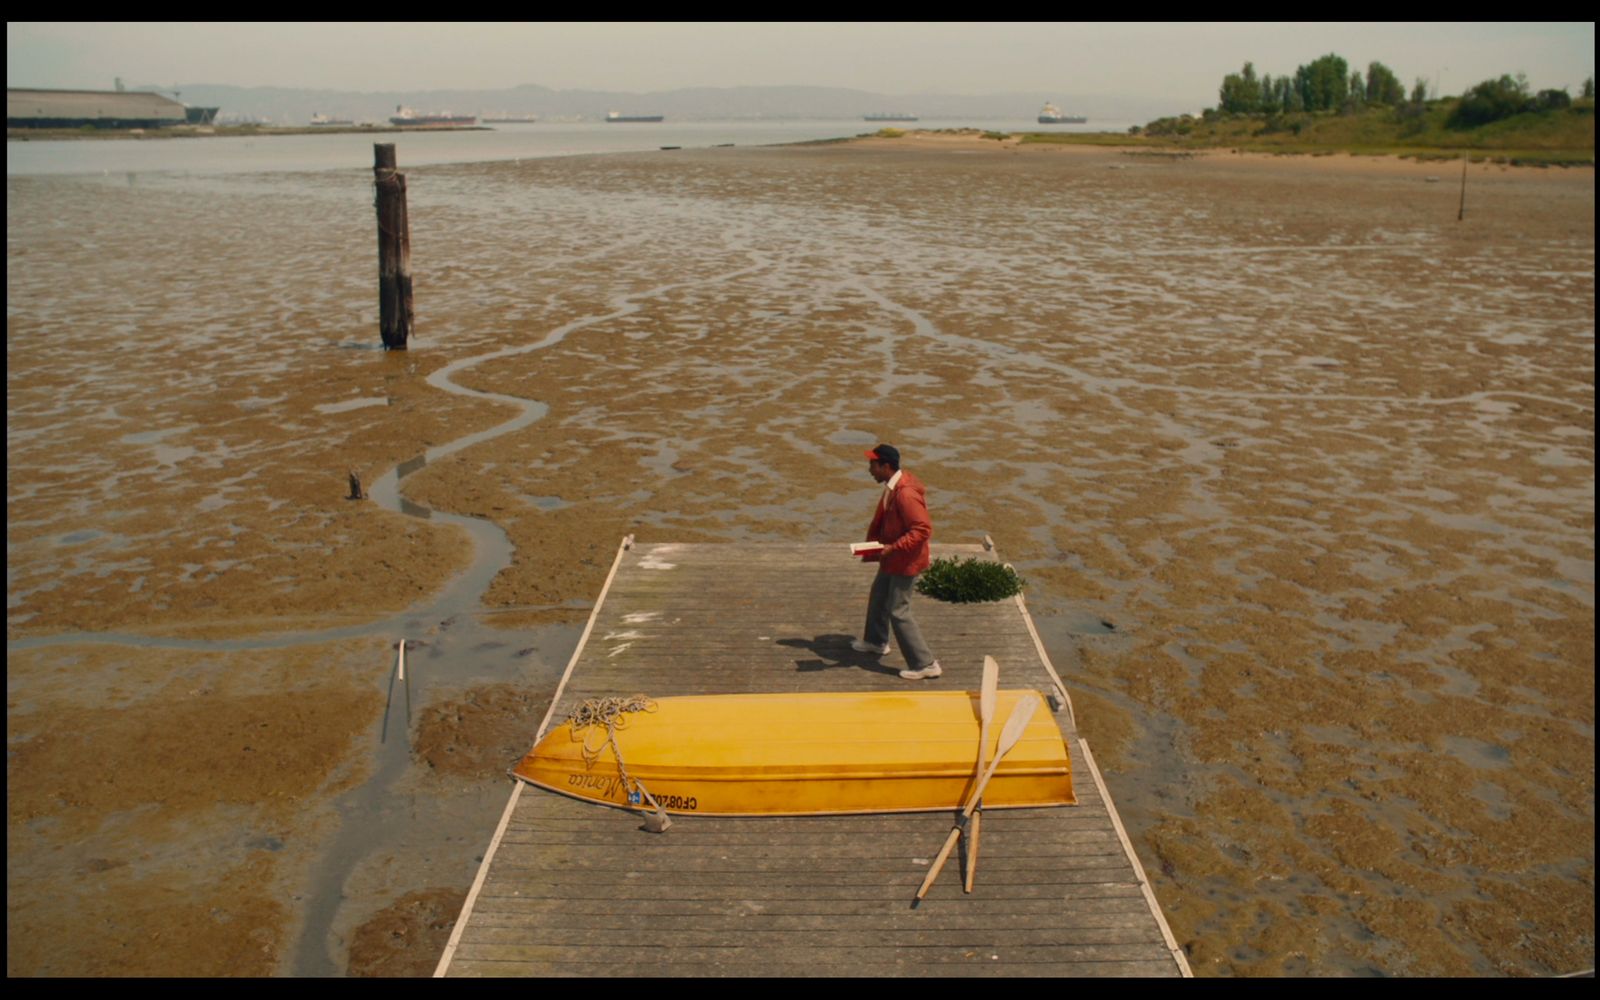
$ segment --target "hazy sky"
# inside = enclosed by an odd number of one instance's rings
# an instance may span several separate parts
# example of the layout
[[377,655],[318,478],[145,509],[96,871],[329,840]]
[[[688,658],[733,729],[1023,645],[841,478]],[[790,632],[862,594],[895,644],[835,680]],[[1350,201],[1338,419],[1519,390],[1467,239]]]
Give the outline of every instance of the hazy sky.
[[1594,23],[1184,24],[1144,23],[677,23],[328,23],[7,23],[7,86],[110,89],[116,76],[131,84],[223,84],[357,90],[492,89],[531,83],[559,89],[650,91],[696,86],[811,85],[855,88],[889,94],[952,93],[1112,94],[1168,99],[1196,108],[1214,103],[1221,77],[1251,59],[1259,72],[1279,74],[1332,51],[1360,69],[1375,60],[1387,64],[1407,85],[1424,75],[1451,94],[1489,77],[1524,71],[1533,87],[1578,87],[1594,68]]

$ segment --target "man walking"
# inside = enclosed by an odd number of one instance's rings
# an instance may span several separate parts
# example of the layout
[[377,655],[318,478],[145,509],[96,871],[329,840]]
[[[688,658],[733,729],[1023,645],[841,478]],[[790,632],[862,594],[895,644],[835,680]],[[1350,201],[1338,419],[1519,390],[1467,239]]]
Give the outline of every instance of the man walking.
[[909,667],[898,674],[906,680],[936,679],[942,673],[940,665],[929,650],[909,609],[915,577],[929,566],[932,528],[926,505],[924,484],[912,474],[901,469],[899,451],[891,445],[881,444],[867,453],[869,474],[885,487],[867,532],[866,541],[881,543],[884,548],[863,553],[864,560],[879,562],[879,570],[872,585],[863,639],[851,640],[853,650],[880,656],[888,653],[891,628]]

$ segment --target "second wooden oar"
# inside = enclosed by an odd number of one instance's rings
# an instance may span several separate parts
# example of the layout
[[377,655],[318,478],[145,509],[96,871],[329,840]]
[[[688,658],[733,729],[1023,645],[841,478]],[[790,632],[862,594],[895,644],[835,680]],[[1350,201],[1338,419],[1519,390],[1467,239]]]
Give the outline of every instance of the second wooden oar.
[[[990,723],[994,714],[998,682],[998,665],[994,658],[986,655],[984,659],[984,665],[980,698],[980,738],[978,762],[978,772],[980,778],[988,759],[988,736]],[[973,887],[982,813],[981,799],[971,817],[970,828],[965,838],[966,858],[966,872],[963,891],[970,894]]]
[[1030,691],[1016,704],[1001,733],[995,757],[967,802],[928,874],[917,892],[915,899],[921,901],[948,859],[957,839],[991,778],[1005,756],[1020,740],[1038,705],[1038,697]]

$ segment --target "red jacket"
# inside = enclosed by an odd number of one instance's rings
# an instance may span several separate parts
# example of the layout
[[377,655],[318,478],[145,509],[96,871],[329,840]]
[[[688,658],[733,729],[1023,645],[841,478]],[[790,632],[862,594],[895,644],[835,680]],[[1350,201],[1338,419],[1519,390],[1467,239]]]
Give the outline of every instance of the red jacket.
[[866,540],[882,542],[886,549],[863,556],[864,560],[881,562],[880,571],[894,575],[914,576],[927,569],[930,563],[930,541],[932,528],[926,504],[924,484],[912,474],[902,470],[896,488],[890,493],[888,504],[879,503],[866,535]]

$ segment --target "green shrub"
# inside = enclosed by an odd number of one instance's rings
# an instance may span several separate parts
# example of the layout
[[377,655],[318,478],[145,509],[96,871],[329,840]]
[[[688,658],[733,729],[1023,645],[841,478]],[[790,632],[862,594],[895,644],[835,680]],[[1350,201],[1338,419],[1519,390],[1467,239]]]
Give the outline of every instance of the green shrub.
[[1297,136],[1310,124],[1310,116],[1303,113],[1271,113],[1265,116],[1263,126],[1258,134],[1270,134],[1291,133]]
[[1002,600],[1020,593],[1027,583],[1008,565],[989,560],[969,558],[963,561],[950,557],[933,560],[929,567],[917,580],[916,588],[919,592],[938,599],[956,603],[967,603]]
[[1519,75],[1517,79],[1505,74],[1497,80],[1487,80],[1470,89],[1461,99],[1447,121],[1449,127],[1459,129],[1470,128],[1496,121],[1537,108],[1537,100],[1531,96],[1525,79]]
[[1547,89],[1539,92],[1535,100],[1538,110],[1557,110],[1570,108],[1573,102],[1570,96],[1565,90],[1555,89]]
[[1395,105],[1393,112],[1394,119],[1400,126],[1400,136],[1409,137],[1421,134],[1428,126],[1428,109],[1425,103],[1413,101],[1403,101]]

